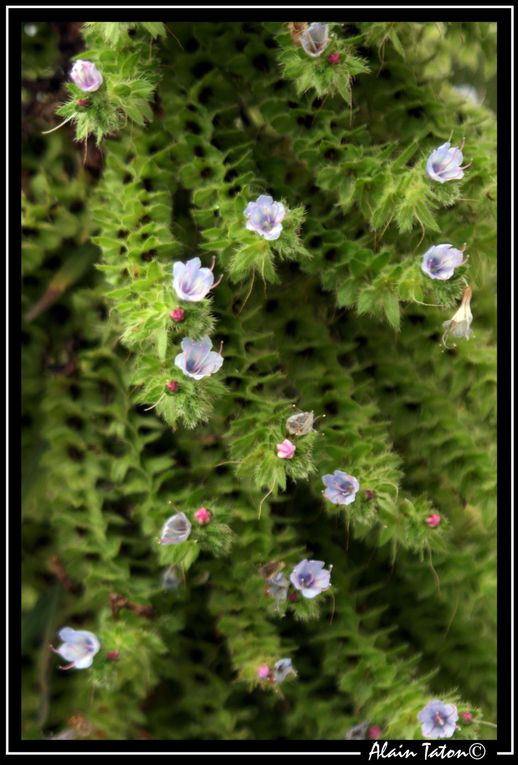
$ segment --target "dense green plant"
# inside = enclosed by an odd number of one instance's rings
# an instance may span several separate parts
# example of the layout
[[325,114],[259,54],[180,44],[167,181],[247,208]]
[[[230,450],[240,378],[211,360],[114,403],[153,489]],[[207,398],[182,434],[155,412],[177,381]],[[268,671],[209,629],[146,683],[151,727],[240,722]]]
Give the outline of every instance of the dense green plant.
[[[85,96],[77,86],[61,84],[54,110],[67,124],[49,136],[49,114],[37,112],[24,139],[23,176],[23,571],[24,738],[38,739],[61,734],[90,739],[341,739],[363,719],[380,726],[384,739],[422,738],[416,715],[431,698],[442,698],[474,716],[455,733],[455,738],[490,737],[495,716],[496,466],[495,420],[496,124],[492,109],[453,87],[473,81],[491,88],[497,34],[493,24],[334,23],[324,56],[311,58],[295,43],[286,23],[87,23],[82,29],[85,49],[74,57],[93,61],[103,74],[103,87]],[[265,597],[261,566],[281,560],[287,573],[304,557],[332,563],[332,588],[315,599]],[[40,26],[24,32],[24,108],[32,115],[37,91],[45,92],[57,34],[64,32]],[[90,670],[60,673],[48,646],[63,625],[94,631],[102,645]],[[201,303],[181,302],[172,286],[172,263],[197,256],[224,279]],[[207,336],[224,347],[222,371],[197,382],[173,364],[183,339]],[[244,208],[261,194],[270,194],[288,209],[282,236],[271,243],[245,228]],[[441,185],[428,179],[424,166],[431,151],[451,137],[472,164],[462,180]],[[468,259],[447,282],[430,279],[419,269],[424,251],[438,242],[467,243]],[[442,323],[453,316],[467,284],[473,288],[474,337],[443,347]],[[340,468],[359,478],[361,488],[353,504],[343,507],[324,502],[321,476]],[[313,433],[297,438],[294,459],[279,460],[276,451],[294,407],[320,415]],[[157,544],[163,522],[180,509],[194,522],[190,539],[178,545]],[[290,656],[299,676],[279,685],[259,680],[258,666]],[[192,516],[201,505],[211,510],[211,523],[198,526]],[[425,519],[440,513],[441,525],[430,529]],[[169,315],[184,308],[183,322]]]

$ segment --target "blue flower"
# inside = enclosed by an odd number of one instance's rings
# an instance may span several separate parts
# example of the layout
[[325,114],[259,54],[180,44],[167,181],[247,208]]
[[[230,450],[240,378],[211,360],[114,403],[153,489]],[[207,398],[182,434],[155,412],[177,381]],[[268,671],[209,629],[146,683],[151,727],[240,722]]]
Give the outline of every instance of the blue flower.
[[51,648],[55,653],[60,655],[69,663],[60,668],[64,670],[89,668],[92,664],[93,658],[100,648],[100,643],[97,637],[91,632],[84,630],[75,630],[68,627],[64,627],[59,631],[58,635],[63,642],[56,650],[52,645]]
[[286,210],[283,204],[279,202],[274,202],[272,196],[260,195],[255,202],[250,202],[244,210],[244,214],[247,219],[246,229],[259,233],[265,240],[274,240],[278,239],[282,231],[282,227],[281,223],[284,219],[286,215]]
[[312,57],[318,57],[323,53],[329,42],[329,32],[328,25],[324,23],[312,23],[304,32],[300,38],[300,42],[305,52]]
[[291,674],[296,676],[297,674],[292,664],[292,660],[289,658],[282,658],[274,664],[273,674],[273,678],[276,683],[281,683]]
[[213,270],[214,262],[210,269],[201,266],[201,262],[200,258],[196,257],[189,260],[185,263],[181,261],[176,261],[173,265],[173,287],[181,300],[192,302],[199,302],[207,295],[209,291],[215,287]]
[[335,504],[348,505],[354,502],[356,494],[359,491],[360,485],[357,479],[340,470],[335,470],[333,474],[327,474],[323,476],[322,480],[327,489],[323,493],[324,497]]
[[330,587],[330,582],[331,570],[324,569],[325,562],[304,559],[294,568],[290,576],[290,580],[296,589],[300,591],[305,598],[312,599]]
[[455,269],[460,266],[465,262],[462,250],[457,249],[450,244],[444,243],[429,248],[424,255],[421,266],[422,271],[432,279],[447,280],[453,276]]
[[160,544],[178,544],[187,540],[190,535],[192,526],[190,522],[183,512],[180,512],[169,518],[165,523],[162,529],[159,541]]
[[417,718],[422,724],[422,735],[426,738],[448,738],[452,736],[455,731],[458,718],[458,714],[456,706],[452,704],[446,704],[439,700],[432,700],[418,713]]
[[462,166],[463,158],[462,147],[463,149],[463,142],[459,148],[451,146],[450,142],[446,142],[433,151],[431,153],[427,161],[426,170],[430,178],[442,184],[451,180],[463,178],[465,169],[470,165]]
[[181,346],[183,352],[177,355],[174,362],[177,367],[181,369],[184,374],[196,380],[212,375],[220,369],[223,363],[223,358],[220,352],[211,351],[212,343],[208,336],[204,336],[201,340],[197,342],[187,338],[182,341]]

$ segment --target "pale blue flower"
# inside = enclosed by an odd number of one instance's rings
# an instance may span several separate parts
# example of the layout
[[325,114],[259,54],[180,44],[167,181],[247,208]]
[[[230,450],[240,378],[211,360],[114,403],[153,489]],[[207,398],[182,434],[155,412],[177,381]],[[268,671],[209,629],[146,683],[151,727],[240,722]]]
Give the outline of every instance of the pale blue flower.
[[244,214],[247,219],[246,229],[259,233],[265,240],[275,240],[279,238],[283,228],[281,224],[286,215],[286,210],[283,204],[279,202],[274,202],[272,196],[260,195],[255,202],[250,202],[244,210]]
[[189,338],[184,338],[181,344],[182,352],[176,356],[174,364],[186,375],[196,380],[212,375],[220,369],[223,363],[223,358],[220,352],[211,351],[212,343],[208,336],[204,336],[200,341],[194,341]]
[[305,598],[312,599],[330,587],[330,582],[331,570],[324,569],[325,562],[304,559],[294,568],[290,576],[290,580],[296,589],[300,591]]
[[462,166],[463,158],[462,147],[463,149],[463,143],[459,148],[451,146],[449,141],[432,151],[427,161],[426,170],[430,178],[442,184],[448,181],[463,178],[465,169],[472,163]]
[[426,252],[423,257],[421,268],[424,273],[433,279],[444,280],[448,280],[453,276],[455,269],[464,264],[464,255],[462,250],[457,249],[448,243],[431,246]]
[[75,85],[85,92],[95,92],[100,88],[103,82],[103,78],[101,74],[97,69],[94,63],[86,60],[77,60],[74,64],[70,72],[70,76]]
[[75,630],[69,627],[64,627],[58,632],[59,638],[64,642],[56,649],[51,645],[53,651],[61,656],[70,663],[60,668],[64,670],[73,669],[83,669],[91,666],[95,655],[100,650],[100,643],[96,635],[89,631],[83,630]]
[[181,261],[176,261],[173,265],[173,287],[178,297],[182,300],[192,302],[198,302],[202,300],[214,286],[214,279],[213,268],[201,267],[201,262],[200,258],[196,257],[189,260],[185,263]]
[[417,718],[422,724],[422,735],[426,738],[449,738],[454,734],[458,718],[458,714],[456,706],[452,704],[446,704],[439,700],[432,700],[418,713]]
[[274,664],[273,674],[273,678],[276,683],[281,683],[291,674],[296,676],[297,674],[292,664],[292,660],[289,658],[282,658]]
[[323,23],[311,23],[309,27],[305,30],[300,39],[300,42],[305,52],[312,57],[318,57],[323,53],[329,42],[329,29],[327,24]]
[[181,512],[174,515],[167,520],[162,528],[159,543],[165,545],[182,543],[187,540],[191,532],[192,525],[184,513]]
[[344,505],[348,505],[354,502],[356,494],[361,486],[356,478],[340,470],[335,470],[333,474],[327,474],[323,476],[322,480],[327,489],[322,493],[326,499],[335,504]]

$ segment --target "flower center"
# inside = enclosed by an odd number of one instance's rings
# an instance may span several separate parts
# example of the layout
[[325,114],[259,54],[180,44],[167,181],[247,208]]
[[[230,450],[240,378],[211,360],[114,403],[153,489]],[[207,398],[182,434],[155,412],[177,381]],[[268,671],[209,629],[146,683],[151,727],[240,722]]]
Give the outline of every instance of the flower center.
[[304,573],[299,576],[299,583],[305,588],[309,587],[313,584],[314,580],[314,579],[311,573],[307,572],[308,573]]
[[438,713],[434,716],[434,722],[440,726],[444,726],[445,722],[445,721],[442,716]]

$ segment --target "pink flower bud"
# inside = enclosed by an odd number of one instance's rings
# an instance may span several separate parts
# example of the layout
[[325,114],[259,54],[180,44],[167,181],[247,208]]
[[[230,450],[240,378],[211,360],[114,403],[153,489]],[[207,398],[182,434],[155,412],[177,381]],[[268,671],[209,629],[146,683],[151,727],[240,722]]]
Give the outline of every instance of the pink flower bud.
[[473,721],[473,717],[472,713],[468,711],[469,712],[464,712],[460,713],[460,717],[468,723],[470,723]]
[[120,652],[116,650],[112,650],[108,652],[107,651],[106,657],[108,660],[113,661],[117,661],[120,655]]
[[289,439],[285,439],[284,441],[276,445],[277,449],[277,456],[282,459],[292,459],[294,454],[296,450],[296,447]]
[[77,105],[80,107],[84,107],[88,105],[88,99],[84,98],[77,100]]
[[374,725],[369,728],[368,733],[368,738],[372,740],[376,740],[380,738],[381,736],[381,729],[378,725]]
[[292,602],[296,602],[298,599],[298,594],[295,592],[291,592],[288,597],[289,601]]
[[336,53],[331,53],[328,57],[328,61],[331,65],[335,65],[339,63],[340,61],[340,54],[335,52]]
[[177,382],[173,380],[172,380],[167,383],[166,384],[166,389],[171,392],[174,393],[178,391],[179,386]]
[[177,308],[173,310],[172,310],[169,315],[171,319],[172,320],[176,322],[180,322],[184,320],[185,314],[185,310],[182,308]]
[[427,525],[431,528],[435,528],[436,527],[440,524],[441,520],[441,516],[437,513],[433,513],[427,517],[426,520]]
[[259,679],[264,680],[268,678],[270,674],[270,669],[267,664],[262,664],[258,667],[257,671],[257,675]]
[[374,492],[371,490],[365,490],[365,498],[369,501],[371,501],[374,497]]
[[194,517],[197,522],[201,525],[206,525],[211,521],[212,515],[210,511],[203,507],[201,507],[194,513]]

